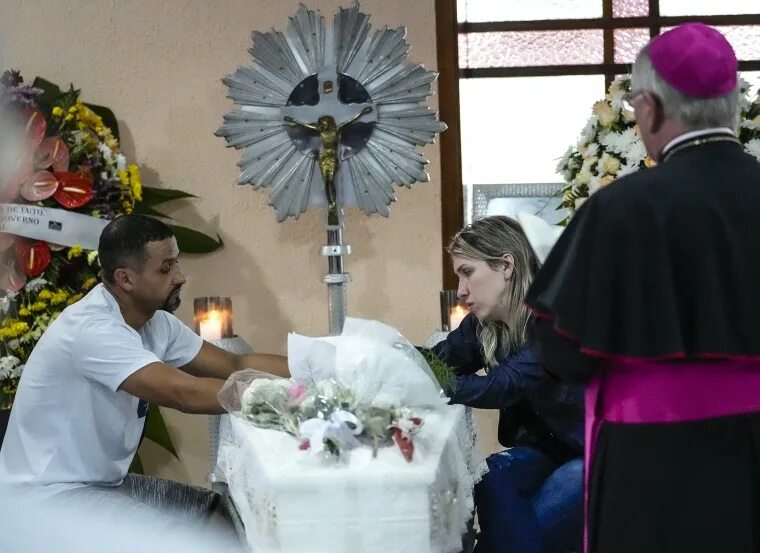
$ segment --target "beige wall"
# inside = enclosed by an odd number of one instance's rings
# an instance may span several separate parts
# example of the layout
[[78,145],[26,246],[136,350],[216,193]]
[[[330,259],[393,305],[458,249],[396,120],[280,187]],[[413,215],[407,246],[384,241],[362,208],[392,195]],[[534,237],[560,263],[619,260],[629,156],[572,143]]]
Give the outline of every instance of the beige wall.
[[[317,253],[325,238],[318,212],[309,212],[299,220],[277,224],[266,194],[235,185],[239,153],[226,148],[223,140],[212,135],[231,106],[220,79],[248,61],[251,30],[282,29],[298,5],[298,0],[0,0],[0,37],[6,64],[21,70],[29,81],[37,74],[64,86],[71,82],[82,89],[85,101],[110,106],[119,119],[124,154],[142,166],[145,185],[182,188],[202,198],[176,210],[175,215],[205,230],[221,234],[226,247],[215,254],[182,260],[188,280],[179,317],[190,323],[193,296],[227,295],[233,298],[236,331],[262,352],[284,353],[287,331],[316,335],[326,333],[326,292],[321,280],[327,262]],[[349,212],[345,236],[355,252],[346,262],[353,279],[349,289],[349,315],[380,319],[397,327],[412,340],[423,341],[436,324],[441,273],[439,148],[435,145],[426,149],[432,182],[399,192],[390,220]],[[149,471],[202,484],[207,470],[206,417],[165,412],[180,455],[179,462],[146,444],[142,451]],[[372,14],[375,25],[407,26],[411,49],[410,61],[436,68],[434,0],[364,0],[361,8]],[[331,16],[339,5],[349,6],[349,0],[312,0],[305,3]]]

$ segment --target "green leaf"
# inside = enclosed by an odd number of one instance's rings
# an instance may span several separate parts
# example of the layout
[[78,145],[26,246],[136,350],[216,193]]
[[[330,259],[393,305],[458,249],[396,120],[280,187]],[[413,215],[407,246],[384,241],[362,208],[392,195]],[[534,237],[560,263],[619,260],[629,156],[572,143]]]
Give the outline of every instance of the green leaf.
[[117,120],[113,112],[109,108],[102,106],[86,103],[85,105],[91,109],[95,113],[103,120],[104,125],[111,129],[113,136],[120,141],[120,137]]
[[60,98],[62,92],[59,86],[40,77],[36,77],[32,84],[32,86],[43,90],[43,94],[38,98],[37,102],[39,106],[44,112],[49,114],[56,101]]
[[138,202],[135,206],[134,213],[151,216],[152,217],[170,219],[171,217],[156,210],[149,206],[144,205],[142,202]]
[[144,469],[140,458],[138,453],[136,452],[128,471],[128,472],[141,475],[144,474]]
[[142,194],[143,198],[142,203],[147,206],[153,206],[162,203],[174,200],[186,198],[196,198],[197,196],[180,190],[160,188],[142,186]]
[[145,425],[145,430],[144,437],[150,440],[171,453],[174,457],[179,459],[159,408],[155,404],[150,404]]
[[194,254],[209,253],[215,251],[223,246],[223,242],[220,236],[217,234],[217,240],[201,232],[177,225],[169,225],[173,232],[177,240],[178,245],[180,252]]

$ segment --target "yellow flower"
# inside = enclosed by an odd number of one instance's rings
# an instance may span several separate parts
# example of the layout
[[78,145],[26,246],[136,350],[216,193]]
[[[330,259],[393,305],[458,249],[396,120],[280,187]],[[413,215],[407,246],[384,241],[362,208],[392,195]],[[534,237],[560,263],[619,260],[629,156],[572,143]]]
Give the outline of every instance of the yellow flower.
[[55,106],[52,110],[52,112],[51,112],[54,117],[59,118],[63,115],[63,109],[59,106]]
[[133,204],[129,201],[125,199],[122,204],[123,211],[127,214],[131,214],[133,210]]
[[646,167],[649,168],[651,168],[657,165],[656,161],[652,158],[649,156],[648,155],[644,162]]
[[45,302],[41,301],[37,301],[29,306],[29,310],[34,313],[37,313],[43,311],[47,308],[47,304]]
[[74,245],[69,250],[67,254],[68,259],[70,260],[81,256],[84,250],[80,247],[82,246]]
[[18,315],[22,317],[28,316],[30,314],[30,310],[26,307],[21,307],[18,312]]
[[53,295],[51,291],[47,289],[42,289],[38,294],[39,299],[44,300],[49,300]]
[[72,114],[67,114],[65,118],[65,121],[72,121],[74,117]]
[[129,176],[127,170],[123,170],[118,172],[118,176],[120,181],[122,185],[126,187],[129,186]]
[[70,294],[64,290],[60,289],[52,296],[51,304],[56,305],[66,302]]
[[614,181],[615,179],[616,178],[612,175],[607,175],[601,179],[600,183],[600,187],[604,187],[608,185]]
[[13,323],[12,327],[13,333],[14,331],[15,336],[20,336],[24,334],[29,331],[29,327],[27,323],[19,321]]
[[90,277],[84,281],[82,285],[83,289],[88,290],[97,283],[97,279],[93,277]]
[[131,188],[132,196],[135,201],[142,201],[142,186],[140,176],[140,171],[138,165],[132,164],[128,166],[129,177],[129,181]]
[[67,305],[71,305],[75,303],[80,300],[83,296],[83,294],[81,293],[77,293],[69,298],[67,302]]
[[7,328],[0,328],[0,340],[7,340],[7,339],[12,337],[12,333],[11,329]]
[[93,250],[88,252],[87,256],[87,260],[89,265],[93,265],[98,259],[98,254],[97,250]]

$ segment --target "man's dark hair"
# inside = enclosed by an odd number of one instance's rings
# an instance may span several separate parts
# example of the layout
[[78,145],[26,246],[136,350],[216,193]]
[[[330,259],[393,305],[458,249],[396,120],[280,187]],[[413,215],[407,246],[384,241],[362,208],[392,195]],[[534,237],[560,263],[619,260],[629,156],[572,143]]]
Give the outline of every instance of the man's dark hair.
[[174,236],[170,228],[162,222],[154,218],[136,214],[122,216],[109,223],[102,232],[99,241],[98,253],[101,267],[101,278],[110,283],[114,283],[114,273],[118,268],[129,267],[138,270],[142,269],[147,259],[147,253],[144,248],[149,242],[163,240]]

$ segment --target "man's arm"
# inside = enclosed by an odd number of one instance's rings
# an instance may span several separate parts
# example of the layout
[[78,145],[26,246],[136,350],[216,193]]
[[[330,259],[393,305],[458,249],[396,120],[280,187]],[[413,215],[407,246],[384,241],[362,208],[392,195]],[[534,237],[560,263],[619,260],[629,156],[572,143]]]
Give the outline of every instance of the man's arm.
[[257,370],[286,378],[290,376],[287,363],[287,357],[268,354],[251,354],[242,356],[229,352],[210,343],[204,342],[198,354],[190,363],[182,367],[182,370],[196,377],[213,378],[225,380],[234,372],[248,368]]
[[170,365],[159,362],[149,364],[134,372],[123,381],[118,389],[123,390],[132,395],[160,406],[172,408],[185,413],[204,414],[222,414],[226,412],[219,403],[217,395],[223,384],[223,380],[212,378],[202,378],[190,375]]

